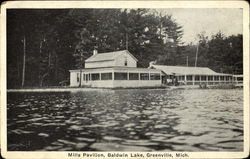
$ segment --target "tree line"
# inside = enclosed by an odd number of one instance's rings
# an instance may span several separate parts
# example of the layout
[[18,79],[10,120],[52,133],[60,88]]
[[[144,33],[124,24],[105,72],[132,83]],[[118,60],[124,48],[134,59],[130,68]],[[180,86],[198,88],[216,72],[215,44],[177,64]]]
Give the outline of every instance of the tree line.
[[150,9],[7,9],[7,88],[59,86],[61,82],[69,80],[69,69],[84,68],[84,60],[91,56],[94,48],[97,48],[98,52],[105,52],[128,49],[138,60],[138,67],[148,67],[149,61],[156,61],[157,64],[171,65],[194,66],[197,52],[197,66],[208,67],[216,71],[226,73],[242,74],[243,70],[242,39],[242,35],[234,35],[227,37],[221,32],[214,34],[210,40],[205,33],[198,34],[199,44],[185,44],[182,42],[183,28],[169,15],[163,15],[156,10]]

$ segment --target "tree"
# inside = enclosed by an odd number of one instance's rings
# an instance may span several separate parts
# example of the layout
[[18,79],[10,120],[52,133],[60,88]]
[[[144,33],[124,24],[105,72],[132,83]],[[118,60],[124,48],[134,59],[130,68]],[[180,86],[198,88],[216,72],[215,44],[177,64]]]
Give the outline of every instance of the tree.
[[[59,42],[67,33],[70,29],[65,27],[65,23],[68,19],[68,14],[69,10],[42,10],[24,9],[20,10],[7,10],[7,19],[7,34],[8,46],[7,54],[8,66],[7,65],[8,72],[8,87],[20,87],[22,78],[21,79],[22,74],[23,56],[22,58],[23,50],[23,44],[21,41],[25,35],[26,47],[26,62],[25,68],[26,72],[25,77],[25,86],[36,86],[43,85],[45,78],[46,80],[46,85],[57,84],[61,79],[65,77],[65,69],[68,72],[69,67],[67,67],[71,61],[69,60],[72,58],[66,56],[65,51],[71,52],[67,50],[66,51],[65,46],[71,45],[68,41],[66,45]],[[62,70],[64,77],[58,77],[58,73]],[[65,38],[69,41],[72,40],[69,38]],[[65,66],[65,61],[68,62]],[[61,66],[66,68],[61,68]],[[60,24],[64,23],[64,25]]]
[[206,67],[208,64],[208,52],[209,46],[208,41],[208,37],[205,32],[201,32],[201,33],[197,35],[198,41],[197,48],[196,53],[197,51],[197,66],[200,67]]
[[[234,74],[242,74],[243,72],[243,52],[242,35],[232,35],[228,37],[227,37],[221,32],[215,33],[217,34],[212,35],[211,39],[210,39],[206,36],[205,32],[201,32],[203,33],[198,34],[199,47],[198,58],[197,66],[200,67],[208,67],[217,72],[227,73]],[[195,54],[197,46],[197,45],[190,44],[185,46],[185,49],[183,53],[184,54],[189,57],[189,62],[192,66],[193,65],[195,60]]]
[[160,26],[158,26],[158,28],[160,27],[162,31],[160,31],[160,34],[161,40],[163,43],[163,54],[160,55],[158,59],[158,60],[160,64],[171,65],[179,65],[183,63],[183,54],[182,56],[183,49],[181,39],[183,34],[182,27],[183,26],[179,26],[172,17],[171,15],[167,15],[163,17],[158,17],[160,22]]
[[[186,65],[188,56],[189,62],[189,66],[193,66],[195,62],[195,54],[196,46],[192,44],[187,45],[183,45],[182,40],[183,31],[181,26],[173,19],[171,15],[163,15],[157,11],[154,12],[150,9],[142,9],[62,9],[58,10],[50,9],[17,9],[7,10],[7,68],[8,88],[12,88],[21,87],[24,81],[24,87],[45,86],[57,86],[62,81],[69,80],[69,70],[79,68],[83,68],[84,60],[91,56],[93,49],[97,47],[98,52],[106,52],[126,49],[126,44],[128,44],[128,50],[139,60],[138,67],[147,67],[150,61],[157,60],[157,64],[174,65]],[[220,33],[216,34],[210,40],[203,32],[199,36],[199,43],[198,66],[210,67],[216,71],[221,71],[227,73],[242,73],[243,68],[242,43],[242,35],[234,35],[227,37]],[[25,50],[22,41],[25,36]],[[23,73],[24,68],[25,65],[25,78]]]

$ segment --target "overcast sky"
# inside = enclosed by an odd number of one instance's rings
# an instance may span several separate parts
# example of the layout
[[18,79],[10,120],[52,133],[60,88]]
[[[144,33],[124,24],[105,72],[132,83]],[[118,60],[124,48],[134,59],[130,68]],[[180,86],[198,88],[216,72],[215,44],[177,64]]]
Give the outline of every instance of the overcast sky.
[[226,35],[226,36],[233,35],[242,34],[243,18],[242,9],[197,9],[193,8],[195,9],[165,9],[159,10],[164,14],[172,14],[173,19],[175,19],[177,23],[183,27],[184,34],[182,40],[183,38],[183,42],[187,43],[192,42],[196,42],[197,33],[198,34],[204,31],[205,31],[208,36],[210,37],[214,34],[220,31]]

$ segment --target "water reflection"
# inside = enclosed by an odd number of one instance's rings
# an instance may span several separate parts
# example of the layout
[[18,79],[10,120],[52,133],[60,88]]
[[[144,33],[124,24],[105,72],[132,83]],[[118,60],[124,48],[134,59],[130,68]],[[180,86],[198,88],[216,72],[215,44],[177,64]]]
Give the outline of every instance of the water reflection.
[[243,151],[243,90],[142,90],[130,89],[132,90],[114,90],[50,93],[8,93],[7,119],[8,133],[8,151],[16,150],[63,151],[71,150],[80,151],[165,151]]

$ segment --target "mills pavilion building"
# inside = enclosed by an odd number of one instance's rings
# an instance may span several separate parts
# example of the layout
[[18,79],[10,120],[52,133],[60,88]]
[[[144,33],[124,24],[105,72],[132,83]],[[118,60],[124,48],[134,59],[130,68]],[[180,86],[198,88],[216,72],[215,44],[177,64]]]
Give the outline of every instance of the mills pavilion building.
[[104,53],[99,53],[95,49],[92,56],[85,60],[85,69],[70,70],[70,86],[72,87],[87,86],[91,87],[108,88],[117,88],[122,87],[126,88],[131,87],[160,87],[162,83],[161,70],[153,68],[152,69],[148,68],[137,68],[137,59],[127,50],[119,51]]
[[[121,87],[125,88],[136,87],[159,87],[166,84],[173,83],[173,79],[177,79],[178,83],[182,85],[207,85],[228,84],[233,83],[242,85],[243,81],[243,76],[241,75],[236,77],[230,74],[218,73],[206,67],[191,67],[175,66],[157,65],[151,62],[149,68],[137,68],[137,59],[127,50],[104,53],[99,53],[95,49],[92,56],[85,60],[85,69],[70,70],[70,87],[76,87],[83,86],[105,88],[117,88]],[[234,80],[238,79],[242,81]]]
[[209,68],[205,67],[192,67],[176,66],[156,65],[152,62],[151,61],[149,69],[150,68],[153,68],[161,70],[164,74],[162,78],[166,80],[163,80],[163,83],[167,83],[168,78],[169,79],[172,79],[173,76],[176,77],[179,83],[179,84],[188,85],[210,85],[225,84],[229,84],[233,82],[233,75],[230,74],[218,73],[214,71]]

